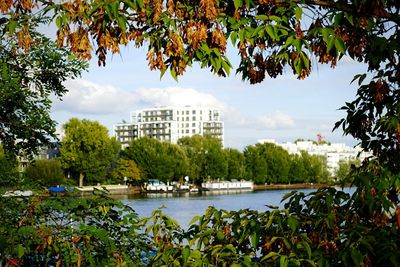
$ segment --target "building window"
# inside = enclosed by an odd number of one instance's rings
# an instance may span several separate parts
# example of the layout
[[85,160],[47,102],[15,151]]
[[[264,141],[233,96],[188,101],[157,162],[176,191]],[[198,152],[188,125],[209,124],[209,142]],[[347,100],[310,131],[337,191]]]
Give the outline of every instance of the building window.
[[189,123],[186,123],[186,127],[188,128],[189,127]]
[[186,129],[186,133],[188,134],[189,133],[189,129]]
[[189,117],[186,117],[186,121],[189,121]]
[[189,111],[187,109],[186,114],[187,115],[189,115]]
[[192,123],[192,127],[195,127],[196,125],[196,123]]
[[192,129],[192,133],[195,134],[195,129]]
[[195,121],[196,119],[195,115],[194,117],[193,115],[192,120]]
[[196,110],[192,110],[192,114],[196,114]]

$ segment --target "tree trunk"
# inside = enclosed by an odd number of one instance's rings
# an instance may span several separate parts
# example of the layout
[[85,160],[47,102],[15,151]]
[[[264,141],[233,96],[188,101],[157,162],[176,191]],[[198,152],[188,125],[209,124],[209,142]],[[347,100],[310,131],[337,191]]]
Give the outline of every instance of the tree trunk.
[[79,187],[83,187],[83,180],[84,176],[83,172],[80,172],[79,179]]

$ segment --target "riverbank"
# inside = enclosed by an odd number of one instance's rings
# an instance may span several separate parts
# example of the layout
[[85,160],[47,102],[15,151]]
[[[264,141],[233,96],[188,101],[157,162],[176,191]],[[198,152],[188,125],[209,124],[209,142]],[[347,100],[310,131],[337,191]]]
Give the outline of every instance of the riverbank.
[[139,194],[142,192],[141,187],[122,185],[100,185],[96,186],[90,186],[76,187],[76,191],[77,190],[83,195],[90,195],[92,194],[94,190],[104,191],[111,195],[126,195]]
[[254,185],[254,190],[276,190],[295,189],[303,189],[312,188],[319,189],[317,188],[328,187],[332,185],[325,184],[307,183],[302,183],[300,184],[272,184],[258,185]]
[[[117,185],[100,185],[96,186],[91,186],[75,187],[83,195],[88,195],[92,194],[94,190],[106,191],[111,195],[132,195],[144,193],[141,187],[137,186]],[[303,184],[278,184],[258,185],[254,185],[253,191],[266,190],[277,190],[298,189],[304,189],[313,188],[317,189],[318,188],[330,186],[331,185],[323,184],[305,183]]]

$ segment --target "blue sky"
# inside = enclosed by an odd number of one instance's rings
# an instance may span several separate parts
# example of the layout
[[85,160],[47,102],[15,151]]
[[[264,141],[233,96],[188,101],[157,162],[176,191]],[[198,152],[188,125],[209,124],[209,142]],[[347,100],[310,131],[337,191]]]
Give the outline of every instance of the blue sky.
[[[158,71],[150,71],[147,65],[145,48],[128,47],[122,50],[121,55],[109,55],[106,67],[98,67],[96,57],[91,61],[89,71],[83,74],[80,79],[65,82],[69,91],[61,101],[54,101],[52,116],[61,125],[72,117],[85,118],[98,121],[112,131],[112,125],[123,120],[129,121],[129,112],[138,109],[179,104],[211,105],[221,109],[225,127],[225,146],[241,149],[248,145],[254,144],[260,139],[274,139],[280,142],[293,141],[298,138],[315,139],[317,134],[321,133],[327,141],[343,143],[354,146],[357,142],[350,137],[344,137],[341,131],[331,132],[335,122],[346,114],[338,110],[345,102],[354,99],[357,86],[349,84],[355,74],[365,71],[365,66],[344,58],[334,70],[325,65],[314,65],[311,76],[302,81],[297,80],[290,69],[285,70],[285,74],[275,79],[267,78],[262,84],[254,85],[242,81],[240,76],[233,70],[229,78],[215,76],[207,69],[202,69],[196,64],[185,73],[177,83],[167,72],[161,80]],[[233,65],[237,67],[238,59],[234,50],[229,53]]]

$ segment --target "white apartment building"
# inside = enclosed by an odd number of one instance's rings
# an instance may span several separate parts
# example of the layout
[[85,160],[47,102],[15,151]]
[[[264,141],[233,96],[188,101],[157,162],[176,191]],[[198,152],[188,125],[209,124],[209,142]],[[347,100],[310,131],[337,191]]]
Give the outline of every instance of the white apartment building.
[[185,106],[183,107],[164,107],[144,109],[131,112],[130,117],[130,123],[120,123],[113,126],[114,135],[121,144],[123,148],[126,148],[132,140],[145,136],[172,143],[177,143],[178,139],[185,137],[190,137],[194,135],[209,135],[219,139],[223,145],[224,139],[224,126],[220,116],[220,110],[209,107],[199,107]]
[[257,141],[260,143],[272,143],[281,147],[288,151],[289,154],[299,154],[303,151],[305,151],[311,155],[315,155],[326,156],[328,169],[333,175],[338,168],[340,159],[345,161],[357,159],[361,160],[361,161],[367,157],[371,156],[371,153],[367,153],[362,151],[360,147],[350,147],[342,143],[322,144],[318,144],[314,142],[310,141],[299,141],[294,143],[290,142],[279,144],[275,140],[271,139],[262,139]]

